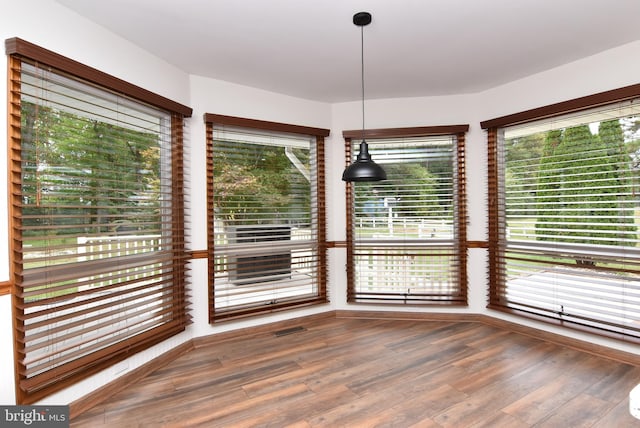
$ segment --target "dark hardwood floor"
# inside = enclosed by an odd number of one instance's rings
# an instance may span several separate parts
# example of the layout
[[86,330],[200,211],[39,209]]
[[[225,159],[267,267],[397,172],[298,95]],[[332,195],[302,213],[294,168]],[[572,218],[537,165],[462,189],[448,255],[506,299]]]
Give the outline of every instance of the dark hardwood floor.
[[640,426],[640,421],[631,417],[628,410],[628,393],[640,380],[640,367],[620,363],[480,323],[468,322],[337,319],[327,318],[300,324],[304,329],[277,335],[273,332],[196,348],[146,378],[72,420],[71,427],[249,427],[253,426],[292,427],[552,427],[602,427],[611,428]]

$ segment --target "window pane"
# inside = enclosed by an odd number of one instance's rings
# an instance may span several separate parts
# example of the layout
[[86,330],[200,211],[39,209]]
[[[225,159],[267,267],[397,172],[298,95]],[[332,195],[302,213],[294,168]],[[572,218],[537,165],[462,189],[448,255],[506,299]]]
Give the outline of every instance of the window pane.
[[502,143],[504,152],[505,224],[506,249],[504,255],[506,282],[500,296],[504,304],[524,311],[609,331],[640,337],[640,259],[638,227],[638,161],[640,110],[637,102],[625,102],[619,104],[539,122],[504,129]]
[[384,168],[387,173],[388,180],[376,182],[361,182],[355,184],[355,210],[356,232],[358,239],[401,239],[405,240],[426,239],[453,239],[454,227],[453,192],[454,170],[454,144],[452,138],[442,139],[368,142],[372,158]]
[[[372,158],[384,168],[387,174],[387,180],[376,182],[354,182],[354,211],[353,218],[355,234],[353,253],[355,269],[355,301],[372,301],[381,300],[400,303],[459,302],[464,300],[458,278],[458,269],[456,199],[457,150],[455,137],[411,138],[392,140],[367,140]],[[352,141],[353,154],[360,141]]]
[[216,130],[212,144],[214,220],[214,317],[221,319],[319,298],[318,274],[319,265],[316,190],[316,156],[312,139],[306,136],[295,136],[226,128]]
[[[134,110],[132,102],[55,74],[48,74],[45,80],[35,68],[25,64],[23,68],[22,105],[22,193],[23,249],[25,269],[158,251],[163,225],[163,213],[170,212],[171,203],[170,148],[170,115],[141,106]],[[110,242],[115,250],[93,247],[94,242]],[[135,235],[144,237],[137,242]],[[112,243],[128,242],[122,245]]]

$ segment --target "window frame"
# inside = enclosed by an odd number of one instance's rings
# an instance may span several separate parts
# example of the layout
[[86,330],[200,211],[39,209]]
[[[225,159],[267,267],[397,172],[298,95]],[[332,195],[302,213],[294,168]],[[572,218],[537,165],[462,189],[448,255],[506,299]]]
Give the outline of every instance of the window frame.
[[[454,248],[458,262],[457,277],[459,288],[459,294],[449,296],[451,300],[437,301],[430,301],[426,299],[420,302],[404,303],[400,300],[384,299],[374,302],[378,304],[399,305],[409,306],[413,305],[426,306],[468,306],[468,278],[467,269],[468,251],[467,228],[466,173],[465,142],[469,124],[449,125],[397,128],[387,128],[343,131],[343,136],[345,143],[345,168],[353,162],[352,141],[363,138],[367,140],[400,138],[449,136],[457,138],[456,164],[457,177],[454,177],[454,194],[455,198],[454,205],[455,218],[454,225],[458,233]],[[346,182],[345,194],[346,204],[346,243],[347,303],[373,303],[359,299],[356,288],[355,255],[355,221],[354,214],[355,206],[354,183]]]
[[[8,94],[9,188],[9,207],[10,277],[14,323],[14,353],[16,402],[20,404],[31,404],[55,392],[68,387],[114,364],[184,331],[189,321],[187,310],[189,302],[185,292],[187,255],[184,246],[184,186],[183,167],[184,119],[192,115],[191,108],[51,51],[18,38],[12,38],[5,41],[5,50],[8,61]],[[83,357],[83,365],[72,361],[65,370],[51,369],[42,381],[32,382],[25,375],[23,360],[27,355],[23,343],[25,332],[19,320],[24,316],[22,308],[24,298],[20,297],[20,287],[22,276],[20,248],[22,239],[20,230],[21,182],[20,152],[21,140],[21,65],[23,61],[36,64],[53,72],[159,109],[165,111],[171,122],[172,209],[171,218],[173,242],[171,247],[173,280],[171,286],[175,318],[172,318],[171,325],[164,323],[152,328],[149,333],[130,337]]]
[[[324,147],[325,139],[329,134],[331,130],[305,126],[209,113],[205,113],[204,118],[206,129],[207,187],[207,236],[208,282],[208,306],[209,320],[211,324],[270,313],[313,305],[328,303],[327,276],[327,242],[326,227],[325,164]],[[318,227],[317,234],[318,262],[317,274],[318,294],[314,297],[283,302],[270,305],[254,306],[243,309],[225,311],[217,314],[215,309],[215,283],[214,279],[215,267],[214,197],[213,154],[214,128],[226,126],[278,133],[293,134],[315,138],[316,172],[315,188],[317,196],[316,205]]]
[[561,319],[548,317],[513,308],[501,301],[501,290],[505,288],[505,264],[501,262],[507,246],[506,227],[506,217],[503,211],[505,190],[501,177],[503,173],[500,157],[499,134],[503,127],[519,125],[546,119],[558,118],[563,116],[634,99],[640,97],[640,83],[593,94],[487,120],[480,123],[482,129],[486,130],[487,136],[488,172],[487,190],[488,194],[488,252],[489,284],[487,308],[525,318],[532,319],[574,330],[586,332],[609,338],[637,343],[640,343],[640,339],[625,334]]

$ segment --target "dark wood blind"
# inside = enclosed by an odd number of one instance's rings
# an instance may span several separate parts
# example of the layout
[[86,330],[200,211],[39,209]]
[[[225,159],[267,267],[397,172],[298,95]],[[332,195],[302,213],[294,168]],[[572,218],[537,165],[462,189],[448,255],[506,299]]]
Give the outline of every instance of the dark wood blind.
[[329,131],[297,126],[215,115],[206,115],[207,131],[208,170],[210,318],[212,322],[327,302],[326,281],[326,244],[324,194],[324,136]]
[[[184,330],[189,321],[185,281],[186,261],[185,247],[183,155],[184,114],[191,109],[183,108],[178,112],[156,107],[165,100],[154,95],[148,101],[102,86],[103,74],[23,41],[13,39],[7,42],[9,62],[11,256],[14,297],[17,396],[19,404],[31,403]],[[110,83],[120,82],[123,90],[130,86],[111,77]],[[83,70],[83,78],[74,75],[72,70]],[[136,90],[134,95],[146,95],[145,91]]]
[[[489,307],[624,340],[640,341],[640,259],[638,225],[638,148],[640,144],[640,91],[638,85],[620,89],[531,111],[555,112],[540,120],[523,113],[483,122],[488,125],[499,124],[488,128],[489,165],[490,275]],[[517,118],[517,123],[509,125],[508,117]],[[562,113],[557,106],[566,106],[570,109]]]
[[[465,137],[466,125],[448,127],[430,127],[365,131],[370,153],[375,161],[385,168],[388,179],[380,182],[347,183],[347,252],[348,302],[383,303],[413,305],[463,305],[467,304],[466,247]],[[346,141],[345,149],[346,165],[353,161],[362,131],[345,131]]]

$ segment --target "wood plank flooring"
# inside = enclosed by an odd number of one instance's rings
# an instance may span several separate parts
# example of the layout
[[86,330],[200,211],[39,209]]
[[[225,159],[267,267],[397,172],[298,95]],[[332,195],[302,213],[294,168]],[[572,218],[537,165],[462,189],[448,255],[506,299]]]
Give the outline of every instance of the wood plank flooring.
[[620,363],[479,323],[465,322],[339,319],[327,318],[300,324],[304,329],[277,336],[272,332],[198,348],[185,354],[140,382],[72,420],[71,427],[385,427],[604,427],[609,428],[640,426],[640,421],[630,417],[628,410],[628,393],[640,380],[640,367]]

